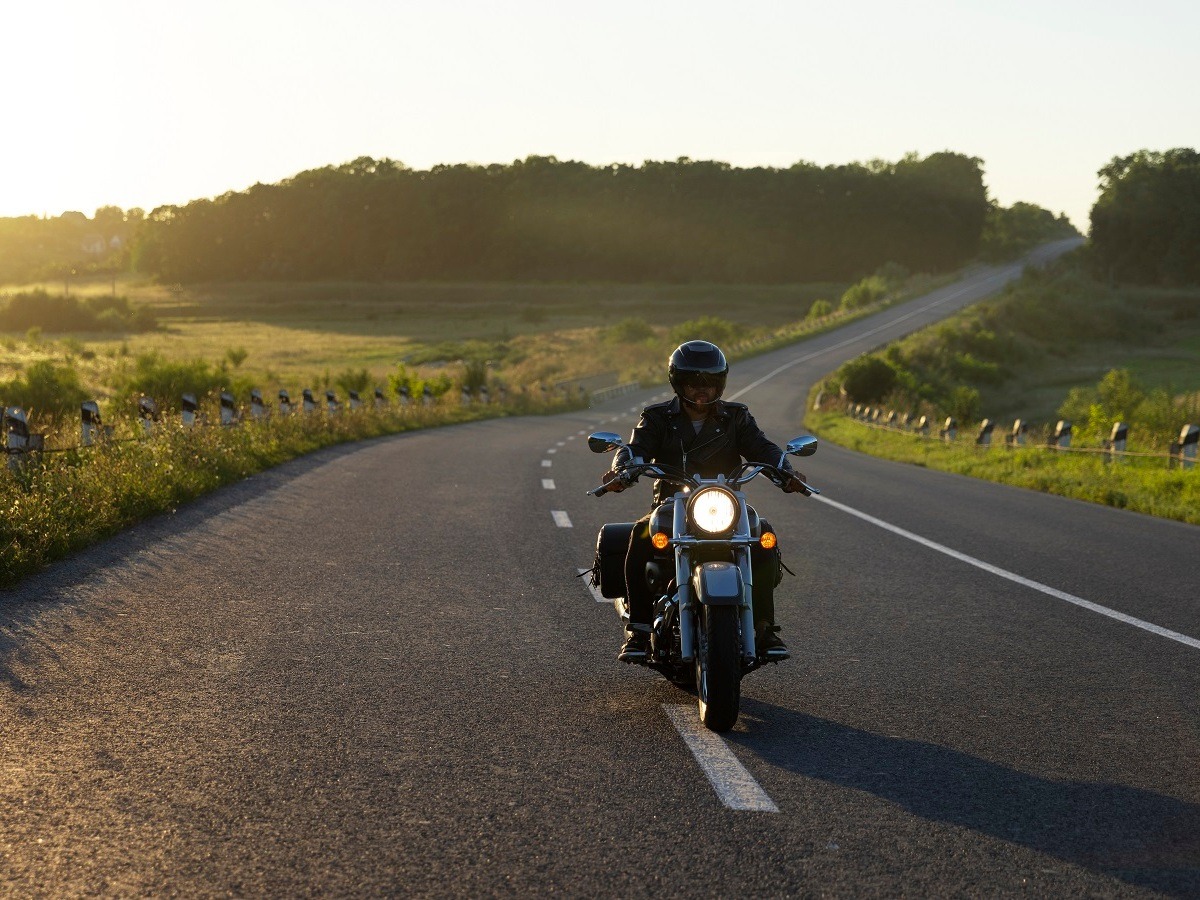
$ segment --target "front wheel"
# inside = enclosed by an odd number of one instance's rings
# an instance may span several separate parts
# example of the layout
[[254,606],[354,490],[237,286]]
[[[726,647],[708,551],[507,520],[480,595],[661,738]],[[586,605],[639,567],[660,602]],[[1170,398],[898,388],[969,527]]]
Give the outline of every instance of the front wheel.
[[698,618],[698,645],[695,660],[696,682],[701,722],[709,729],[718,732],[728,731],[735,724],[739,714],[741,669],[740,656],[739,609],[734,606],[702,606]]

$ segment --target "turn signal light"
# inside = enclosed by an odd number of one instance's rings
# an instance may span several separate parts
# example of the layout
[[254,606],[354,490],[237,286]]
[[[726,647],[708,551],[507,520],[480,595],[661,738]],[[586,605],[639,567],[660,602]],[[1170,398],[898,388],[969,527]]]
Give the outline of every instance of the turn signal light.
[[775,548],[777,545],[777,536],[771,532],[766,532],[761,535],[760,542],[762,547],[769,550]]
[[670,539],[668,534],[662,532],[653,533],[651,540],[652,544],[656,549],[661,550],[666,549],[670,543]]

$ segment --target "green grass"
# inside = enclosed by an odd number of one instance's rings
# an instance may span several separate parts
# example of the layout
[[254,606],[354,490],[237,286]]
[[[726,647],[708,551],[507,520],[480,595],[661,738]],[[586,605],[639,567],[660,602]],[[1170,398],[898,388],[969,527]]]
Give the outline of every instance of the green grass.
[[1003,445],[1003,434],[996,433],[992,448],[978,448],[972,443],[945,443],[934,438],[880,429],[853,419],[836,410],[809,412],[805,422],[816,435],[840,446],[886,459],[992,481],[1200,525],[1200,468],[1168,470],[1167,459],[1128,458],[1109,463],[1100,454],[1077,454],[1033,446],[1012,449]]

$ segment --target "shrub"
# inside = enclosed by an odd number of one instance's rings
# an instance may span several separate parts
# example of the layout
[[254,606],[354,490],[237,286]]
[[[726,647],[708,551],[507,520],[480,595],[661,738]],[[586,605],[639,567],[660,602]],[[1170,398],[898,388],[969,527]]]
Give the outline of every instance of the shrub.
[[644,343],[654,338],[656,332],[641,318],[631,317],[622,320],[605,329],[603,333],[603,340],[608,344],[623,345]]
[[839,369],[837,374],[847,395],[853,403],[876,403],[892,392],[896,386],[898,378],[896,369],[880,356],[864,355],[846,363]]
[[743,326],[712,316],[706,316],[682,323],[672,328],[670,333],[671,343],[680,344],[693,340],[705,340],[720,345],[733,343],[742,337],[746,330]]
[[8,404],[23,407],[28,412],[56,417],[77,412],[80,404],[89,398],[81,383],[78,372],[70,365],[58,365],[47,359],[30,364],[23,377],[0,385],[0,392]]
[[125,296],[79,298],[72,295],[51,295],[42,290],[14,294],[0,308],[0,328],[11,331],[17,331],[37,329],[58,332],[81,331],[144,331],[156,329],[157,324],[151,311],[146,307],[133,307]]
[[224,387],[227,377],[226,372],[201,359],[186,361],[167,361],[157,351],[137,356],[133,371],[118,381],[121,390],[128,393],[144,394],[153,398],[164,408],[173,408],[179,405],[181,394],[192,393],[199,397]]
[[812,320],[823,318],[829,315],[834,311],[832,305],[827,299],[817,299],[809,309],[805,319]]

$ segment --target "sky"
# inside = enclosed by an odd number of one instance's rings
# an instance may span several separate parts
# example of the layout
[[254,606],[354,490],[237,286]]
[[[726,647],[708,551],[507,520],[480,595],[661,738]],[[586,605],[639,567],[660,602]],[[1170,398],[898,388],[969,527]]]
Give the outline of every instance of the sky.
[[709,0],[611,0],[607,3],[330,0],[180,0],[43,0],[7,6],[0,32],[0,217],[180,204],[365,156],[392,158],[416,169],[451,163],[505,163],[537,154],[599,165],[682,158],[722,160],[736,166],[788,166],[800,160],[827,165],[949,150],[981,158],[991,197],[1003,205],[1024,200],[1067,215],[1084,232],[1097,194],[1097,170],[1113,157],[1145,148],[1200,147],[1200,59],[1193,44],[1200,33],[1200,5],[1191,0],[1004,0],[713,2]]

